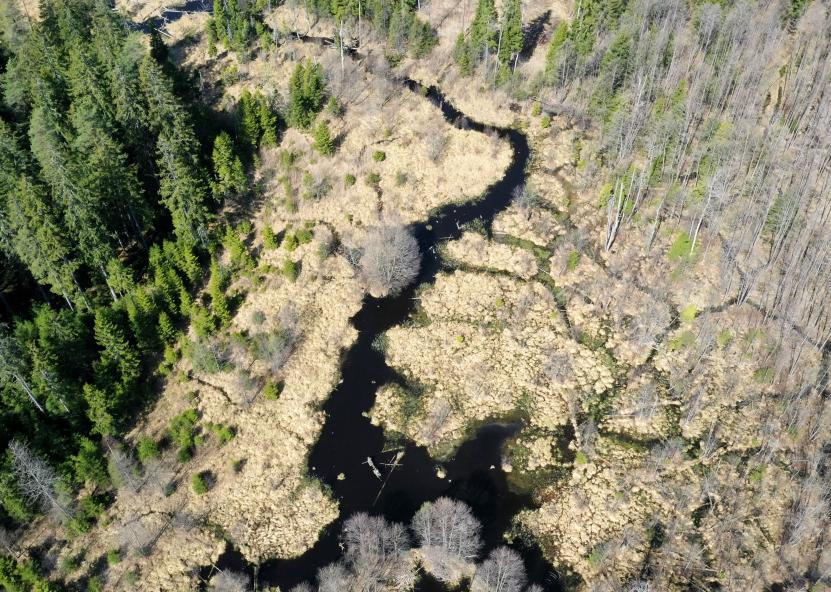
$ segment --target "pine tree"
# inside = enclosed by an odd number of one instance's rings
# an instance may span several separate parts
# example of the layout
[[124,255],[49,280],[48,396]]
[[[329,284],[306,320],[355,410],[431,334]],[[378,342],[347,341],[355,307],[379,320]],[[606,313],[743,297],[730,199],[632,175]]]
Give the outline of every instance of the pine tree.
[[318,64],[306,61],[298,64],[293,72],[289,82],[289,92],[288,121],[290,125],[297,127],[308,128],[323,107],[325,99],[325,88],[322,67]]
[[114,416],[117,406],[117,401],[102,389],[86,383],[83,387],[83,396],[86,403],[88,417],[92,423],[94,432],[101,435],[112,435],[116,433],[116,423]]
[[213,186],[215,195],[220,196],[244,193],[247,187],[247,178],[241,161],[235,150],[231,137],[225,132],[221,132],[215,139],[212,157],[216,180]]
[[268,102],[264,97],[260,97],[257,104],[257,109],[260,126],[262,132],[260,142],[266,146],[273,146],[277,144],[278,140],[278,120],[276,115],[271,108]]
[[237,117],[239,124],[239,133],[241,141],[248,146],[251,151],[256,150],[259,144],[260,138],[263,132],[256,97],[246,89],[241,94],[237,107]]
[[[118,374],[106,376],[109,382],[117,382],[128,388],[132,386],[138,378],[140,373],[140,363],[134,347],[126,337],[126,333],[120,324],[114,311],[106,308],[100,308],[95,312],[94,327],[95,340],[102,349],[99,361],[99,370],[116,370]],[[110,380],[115,376],[116,380]]]
[[11,335],[5,326],[0,325],[0,384],[11,387],[16,389],[29,400],[40,413],[45,414],[46,412],[42,404],[35,396],[30,383],[30,369],[28,368],[19,344],[15,337]]
[[523,49],[522,17],[520,0],[505,0],[503,6],[503,10],[501,26],[501,39],[499,42],[499,60],[501,65],[512,67],[515,59]]
[[493,53],[497,46],[497,25],[496,12],[494,0],[479,0],[476,11],[475,16],[470,28],[469,43],[474,56],[478,59],[482,58]]
[[563,19],[557,26],[553,34],[546,54],[545,63],[545,78],[548,83],[555,83],[556,71],[558,66],[560,53],[560,48],[564,45],[568,38],[569,34],[569,29],[568,22]]
[[210,217],[206,204],[206,187],[199,161],[199,144],[187,113],[173,91],[172,84],[160,67],[152,58],[146,57],[142,63],[140,72],[143,91],[148,103],[148,116],[152,126],[158,134],[157,145],[157,163],[161,177],[159,193],[162,202],[170,212],[177,237],[192,242],[200,242],[207,246],[207,225]]
[[[81,166],[70,150],[64,139],[70,133],[52,110],[36,107],[31,114],[29,133],[32,151],[38,161],[42,175],[49,185],[54,202],[59,205],[61,217],[68,231],[77,242],[78,250],[86,265],[106,283],[106,262],[116,254],[112,235],[104,224],[106,209],[101,197],[84,187]],[[114,292],[111,296],[116,299]]]
[[227,325],[231,318],[230,309],[227,297],[225,293],[225,275],[216,260],[212,260],[210,270],[210,277],[208,285],[208,290],[211,300],[211,308],[215,317],[219,320],[221,325]]
[[64,309],[59,311],[45,305],[36,307],[32,321],[18,322],[15,327],[15,337],[23,345],[31,360],[31,370],[32,388],[50,414],[66,416],[73,425],[77,425],[77,416],[82,413],[82,402],[79,397],[81,385],[86,377],[93,358],[93,350],[89,330],[82,316],[76,312]]
[[316,129],[314,135],[314,147],[321,155],[328,156],[332,155],[334,152],[334,144],[328,125],[325,121],[321,120]]
[[146,288],[142,287],[131,292],[124,305],[126,310],[130,326],[140,351],[145,352],[154,351],[158,346],[158,338],[157,327],[159,310],[157,305]]
[[456,39],[453,51],[453,55],[455,60],[459,66],[461,74],[468,77],[473,72],[473,67],[470,48],[465,38],[464,32],[460,32]]
[[158,318],[158,333],[163,342],[169,345],[175,342],[176,335],[176,330],[170,317],[166,311],[160,311]]

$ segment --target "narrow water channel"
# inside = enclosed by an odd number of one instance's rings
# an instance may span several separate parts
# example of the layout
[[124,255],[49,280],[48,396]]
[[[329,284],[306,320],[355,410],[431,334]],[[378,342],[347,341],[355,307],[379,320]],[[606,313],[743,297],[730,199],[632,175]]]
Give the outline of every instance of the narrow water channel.
[[[468,503],[483,525],[484,555],[492,548],[504,543],[504,534],[511,526],[512,519],[520,510],[532,507],[531,497],[511,492],[501,467],[502,443],[519,430],[520,424],[492,423],[481,428],[473,438],[463,444],[451,460],[441,464],[444,477],[437,476],[438,465],[423,448],[406,442],[402,460],[394,471],[386,466],[400,449],[386,451],[383,430],[371,424],[366,414],[371,409],[379,386],[401,380],[372,343],[389,329],[406,321],[415,310],[415,292],[434,281],[442,263],[437,248],[442,241],[458,239],[468,224],[478,220],[489,235],[494,217],[510,205],[513,190],[524,182],[531,151],[526,136],[518,130],[487,125],[470,118],[453,106],[435,87],[425,88],[411,79],[401,79],[402,86],[429,99],[449,124],[482,133],[496,134],[511,145],[513,156],[502,178],[475,201],[447,205],[434,212],[427,221],[411,227],[423,253],[420,274],[412,286],[396,297],[378,298],[367,296],[352,322],[358,331],[358,339],[344,355],[341,368],[342,380],[324,405],[326,420],[320,437],[308,459],[309,472],[328,486],[339,504],[341,517],[325,529],[317,543],[300,557],[287,560],[271,559],[256,567],[246,564],[239,551],[231,547],[217,560],[217,567],[256,574],[259,586],[279,586],[284,592],[303,581],[313,581],[318,569],[341,558],[338,540],[342,519],[361,511],[385,516],[389,520],[408,523],[421,504],[446,495]],[[538,548],[518,543],[512,546],[522,555],[530,582],[539,584],[548,592],[564,590],[555,571],[543,558]],[[432,578],[423,577],[416,589],[421,592],[444,592],[448,589]],[[189,11],[210,10],[206,0],[191,0],[186,7]],[[382,470],[385,485],[373,474],[366,462],[369,457]],[[325,43],[332,40],[298,36],[301,41]],[[182,13],[167,13],[164,20],[176,20]],[[143,27],[159,26],[156,21],[143,23]]]
[[[504,176],[477,201],[443,206],[425,222],[412,226],[423,255],[421,271],[414,285],[398,296],[378,299],[367,296],[361,309],[352,320],[359,333],[357,340],[345,355],[342,365],[342,381],[323,406],[327,418],[320,437],[309,456],[309,471],[330,487],[340,506],[341,517],[347,517],[359,511],[385,515],[386,519],[408,523],[421,504],[444,495],[466,501],[483,524],[483,535],[487,550],[503,543],[503,536],[517,512],[532,505],[529,497],[512,493],[500,466],[503,441],[519,430],[520,425],[490,424],[480,429],[474,438],[463,444],[451,460],[442,464],[445,478],[437,477],[437,464],[422,447],[407,442],[400,466],[391,472],[383,464],[391,461],[398,450],[384,452],[385,441],[382,429],[373,425],[365,415],[371,408],[380,385],[398,380],[398,376],[386,363],[383,354],[372,346],[376,338],[392,327],[406,321],[414,310],[416,291],[433,282],[441,267],[437,247],[440,242],[460,238],[466,224],[479,220],[489,234],[494,217],[509,205],[513,189],[525,182],[525,171],[531,154],[527,139],[519,130],[485,125],[467,117],[457,109],[435,88],[424,89],[416,82],[404,79],[402,85],[427,97],[450,124],[483,133],[495,133],[511,145],[513,156]],[[303,580],[313,580],[317,569],[341,557],[338,539],[341,523],[340,519],[327,528],[316,545],[302,556],[291,560],[270,560],[260,566],[258,579],[261,584],[278,585],[285,591]],[[550,591],[560,590],[555,571],[543,559],[537,549],[517,546],[524,558],[530,579]],[[434,580],[424,578],[417,589],[423,592],[439,592],[447,589]],[[366,464],[367,457],[382,469],[386,483],[380,493],[381,483]]]

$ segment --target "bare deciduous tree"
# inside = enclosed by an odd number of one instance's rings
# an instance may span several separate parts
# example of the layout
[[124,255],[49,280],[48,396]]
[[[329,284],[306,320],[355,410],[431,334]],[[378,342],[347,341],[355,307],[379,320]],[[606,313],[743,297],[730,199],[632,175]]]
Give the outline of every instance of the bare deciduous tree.
[[46,414],[45,410],[37,400],[28,382],[25,377],[26,373],[23,366],[23,358],[18,345],[14,338],[10,335],[5,325],[0,325],[0,382],[10,384],[16,384],[27,396],[31,402],[41,413]]
[[446,583],[457,582],[464,573],[470,562],[475,561],[482,545],[480,533],[481,525],[467,505],[460,501],[442,497],[435,501],[425,503],[414,516],[412,525],[421,546],[421,552],[425,569],[438,579]]
[[11,532],[6,529],[7,528],[0,527],[0,547],[7,553],[11,556],[17,556],[13,549],[14,539]]
[[134,459],[117,440],[108,436],[104,438],[104,444],[108,451],[108,466],[111,478],[116,487],[123,488],[132,493],[137,492],[141,486],[140,473],[138,465]]
[[440,121],[436,121],[426,132],[424,140],[424,144],[428,158],[434,162],[439,162],[444,154],[446,150],[449,138],[443,127],[445,124]]
[[481,535],[481,525],[467,505],[460,501],[445,497],[441,497],[434,502],[428,502],[422,505],[414,517],[412,525],[418,539],[422,547],[438,547],[449,553],[457,555],[466,559],[476,559],[482,546]]
[[351,575],[344,565],[340,563],[334,563],[320,569],[317,574],[318,586],[318,592],[340,592],[351,589],[352,583],[352,579]]
[[520,184],[512,191],[512,201],[518,208],[526,220],[530,219],[533,208],[539,204],[539,197],[534,189],[525,184]]
[[502,546],[495,549],[482,564],[478,566],[471,585],[471,592],[520,592],[525,584],[526,580],[525,569],[521,558],[517,552],[507,547]]
[[228,570],[224,570],[217,573],[211,580],[211,590],[214,592],[247,592],[252,589],[250,578],[244,574]]
[[14,439],[8,446],[12,457],[12,466],[17,479],[20,490],[26,499],[48,511],[53,511],[68,519],[73,516],[68,505],[59,499],[59,495],[56,488],[59,482],[56,471],[32,452],[27,445]]
[[420,267],[420,255],[418,243],[408,228],[401,225],[391,225],[375,228],[368,233],[363,244],[359,265],[364,282],[368,291],[372,296],[381,297],[398,294],[417,277]]
[[353,591],[358,592],[371,592],[375,590],[403,591],[408,590],[415,584],[416,576],[413,563],[406,555],[410,548],[410,539],[405,527],[397,523],[389,523],[382,517],[359,513],[349,518],[344,524],[342,538],[346,550],[345,560],[353,575]]

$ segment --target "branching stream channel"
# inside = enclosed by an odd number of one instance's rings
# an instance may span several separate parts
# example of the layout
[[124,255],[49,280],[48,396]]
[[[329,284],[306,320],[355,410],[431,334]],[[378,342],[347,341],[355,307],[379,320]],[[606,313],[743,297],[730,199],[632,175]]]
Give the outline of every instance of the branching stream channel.
[[[468,503],[483,525],[484,553],[505,542],[503,534],[511,528],[513,517],[522,509],[533,507],[530,496],[511,491],[501,467],[502,444],[520,429],[521,424],[491,423],[480,428],[472,438],[460,446],[454,457],[442,465],[443,479],[437,475],[438,464],[425,449],[411,442],[388,452],[382,428],[372,425],[367,416],[380,386],[401,380],[395,371],[386,364],[384,354],[372,344],[389,329],[408,320],[416,307],[416,292],[434,281],[443,264],[437,248],[441,242],[458,239],[468,224],[478,220],[490,237],[493,218],[510,204],[513,190],[524,183],[531,152],[526,136],[516,129],[491,126],[472,120],[452,105],[436,87],[425,88],[411,79],[402,79],[400,84],[430,100],[449,124],[482,133],[496,134],[512,146],[512,160],[503,177],[476,200],[460,204],[448,204],[435,211],[429,219],[412,227],[422,252],[422,265],[415,283],[397,296],[384,298],[366,297],[359,312],[352,319],[359,338],[344,355],[341,368],[342,380],[324,405],[326,420],[320,437],[308,458],[309,472],[327,485],[339,503],[340,518],[325,528],[315,546],[295,559],[271,559],[258,566],[248,564],[237,549],[229,545],[214,567],[251,573],[259,586],[278,586],[285,591],[304,581],[313,581],[318,569],[341,558],[339,536],[342,520],[360,511],[382,515],[392,521],[408,523],[421,505],[445,495]],[[548,592],[564,590],[557,573],[535,546],[516,540],[510,545],[522,555],[530,582],[539,584]],[[445,592],[448,588],[425,574],[415,588],[420,592]],[[206,4],[199,0],[188,4],[189,10],[207,10]],[[382,474],[379,480],[366,461],[370,458]],[[324,43],[332,40],[298,36],[303,41]],[[164,21],[173,21],[182,13],[166,15]],[[158,26],[158,20],[145,22],[143,28]],[[392,462],[403,452],[398,463]]]

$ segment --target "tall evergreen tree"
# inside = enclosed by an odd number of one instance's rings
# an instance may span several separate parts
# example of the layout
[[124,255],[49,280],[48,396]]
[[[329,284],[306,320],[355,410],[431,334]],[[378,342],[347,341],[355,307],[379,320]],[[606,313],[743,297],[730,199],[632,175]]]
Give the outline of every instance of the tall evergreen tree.
[[232,139],[226,132],[221,132],[215,140],[212,157],[216,180],[213,185],[215,195],[219,197],[231,194],[241,194],[246,190],[247,180],[244,168],[240,159],[236,153]]
[[160,192],[161,201],[170,212],[176,234],[182,239],[207,245],[207,225],[210,218],[206,202],[206,187],[199,161],[199,144],[187,113],[173,91],[172,84],[156,61],[147,56],[142,63],[140,73],[143,90],[148,104],[148,117],[152,126],[158,134],[157,147],[157,164],[161,175]]
[[323,78],[323,70],[320,65],[306,60],[296,65],[289,82],[289,93],[288,120],[290,125],[298,127],[308,128],[323,107],[325,99],[325,86]]
[[505,0],[502,10],[503,10],[501,22],[501,37],[498,42],[499,50],[499,60],[501,65],[509,67],[513,67],[514,62],[517,57],[523,48],[522,16],[520,0]]

